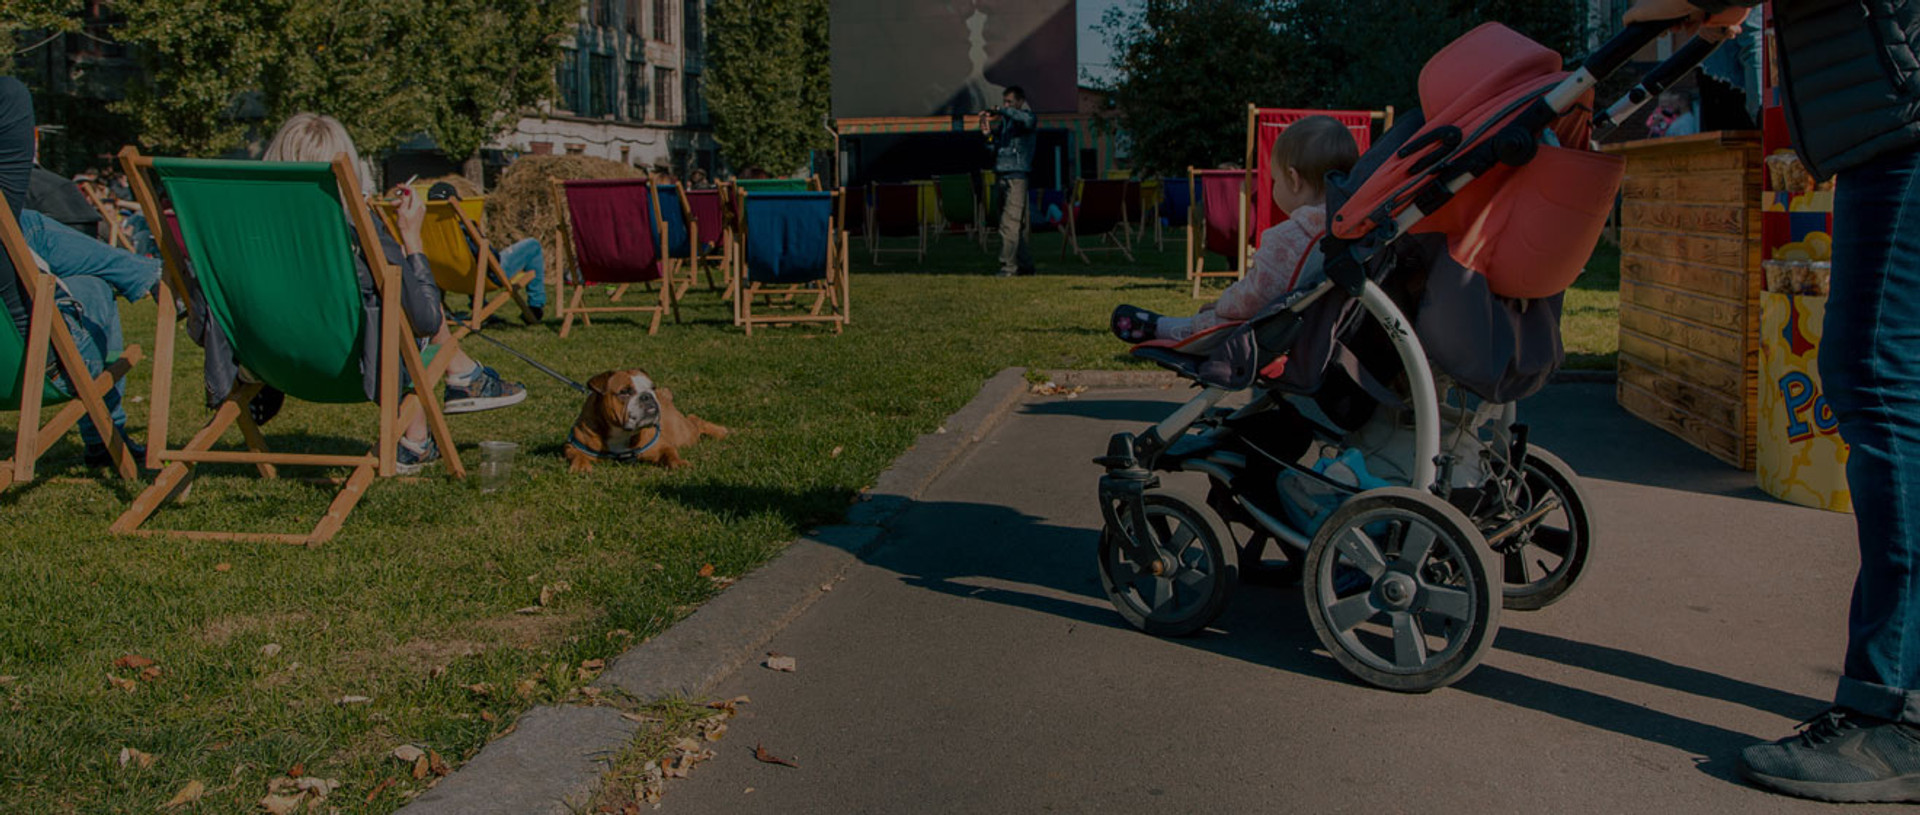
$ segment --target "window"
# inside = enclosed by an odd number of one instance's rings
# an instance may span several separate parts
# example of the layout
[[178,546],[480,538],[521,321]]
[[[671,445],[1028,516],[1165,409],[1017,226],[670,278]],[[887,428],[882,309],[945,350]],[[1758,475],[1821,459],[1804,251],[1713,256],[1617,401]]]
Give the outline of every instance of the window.
[[639,61],[629,60],[626,64],[625,83],[626,95],[626,106],[623,118],[634,121],[646,121],[648,94],[645,82],[645,64]]
[[672,31],[671,0],[653,0],[653,18],[652,39],[662,42],[672,42]]
[[592,25],[611,28],[614,24],[613,18],[614,0],[590,0],[589,7],[589,18]]
[[613,61],[611,56],[606,54],[592,54],[590,58],[588,83],[589,99],[585,110],[580,112],[589,117],[599,117],[613,114]]
[[580,109],[578,77],[579,73],[579,55],[577,51],[569,49],[563,51],[563,57],[559,70],[557,81],[559,91],[558,108],[568,111],[576,111]]
[[684,124],[703,126],[707,124],[707,113],[702,86],[703,78],[701,74],[689,73],[684,75],[683,98]]
[[671,91],[675,84],[675,71],[662,67],[656,67],[654,71],[654,85],[657,91],[653,96],[654,106],[654,119],[663,122],[671,122],[673,118],[673,110],[671,104],[673,95]]
[[630,36],[639,37],[642,33],[642,9],[640,0],[624,0],[623,6],[624,16],[624,29]]
[[689,50],[697,52],[702,51],[704,46],[704,41],[702,29],[702,19],[701,0],[684,0],[683,21],[684,42]]

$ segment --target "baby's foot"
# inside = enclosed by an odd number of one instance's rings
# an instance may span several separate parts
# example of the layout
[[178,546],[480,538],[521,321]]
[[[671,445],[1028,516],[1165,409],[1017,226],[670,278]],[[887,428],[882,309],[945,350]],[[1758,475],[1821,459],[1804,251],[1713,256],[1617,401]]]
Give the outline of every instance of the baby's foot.
[[1115,308],[1112,315],[1110,325],[1112,332],[1121,340],[1136,344],[1154,339],[1156,328],[1160,315],[1134,306],[1123,304]]

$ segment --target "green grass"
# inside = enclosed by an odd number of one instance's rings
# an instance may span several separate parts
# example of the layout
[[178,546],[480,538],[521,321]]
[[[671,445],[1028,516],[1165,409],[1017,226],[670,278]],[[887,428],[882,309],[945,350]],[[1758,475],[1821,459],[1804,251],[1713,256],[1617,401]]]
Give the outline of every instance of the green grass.
[[[675,392],[681,408],[734,429],[733,437],[692,448],[690,469],[603,465],[584,477],[567,474],[558,450],[579,406],[576,395],[481,341],[467,343],[471,354],[531,386],[526,404],[450,420],[465,456],[487,438],[523,445],[510,490],[489,496],[444,477],[374,485],[338,537],[319,549],[106,536],[104,530],[135,494],[135,486],[87,477],[72,437],[43,459],[40,481],[2,493],[0,653],[0,808],[10,812],[150,812],[191,780],[208,787],[199,812],[251,811],[269,780],[294,766],[344,784],[327,802],[345,812],[390,812],[423,787],[386,754],[401,743],[427,745],[457,765],[532,705],[569,696],[585,679],[577,667],[660,633],[721,588],[699,570],[712,563],[716,579],[747,573],[808,528],[837,521],[858,493],[921,433],[932,431],[995,371],[1014,365],[1042,368],[1137,368],[1106,330],[1107,313],[1120,300],[1179,313],[1194,307],[1179,279],[1177,241],[1130,264],[1112,255],[1091,267],[1059,259],[1056,236],[1037,237],[1042,277],[992,280],[992,260],[961,238],[946,238],[922,266],[893,256],[878,270],[856,258],[853,325],[840,337],[812,329],[773,329],[748,340],[729,324],[717,294],[692,294],[683,323],[649,338],[637,324],[606,320],[559,341],[553,327],[499,326],[492,334],[580,380],[606,368],[642,366]],[[154,527],[305,531],[325,508],[329,490],[297,481],[262,482],[242,468],[208,468],[184,502],[157,515]],[[270,441],[283,449],[357,451],[374,426],[373,408],[292,404],[267,427]],[[172,437],[177,446],[204,420],[196,348],[183,339]],[[162,673],[129,695],[107,680],[138,674],[111,664],[130,652],[157,660]],[[153,348],[151,306],[125,308],[129,340]],[[160,756],[151,769],[117,767],[114,756],[125,746]],[[1569,305],[1569,323],[1606,314],[1601,291],[1592,306]],[[129,394],[148,395],[150,363],[137,370]],[[515,614],[564,583],[542,612]],[[147,421],[145,402],[128,405],[137,434]],[[398,780],[370,802],[366,796],[387,778]],[[372,697],[364,704],[336,705],[343,696]]]
[[1597,246],[1586,267],[1586,272],[1579,277],[1566,295],[1562,317],[1562,338],[1567,357],[1565,367],[1570,369],[1611,371],[1615,369],[1618,346],[1619,296],[1620,286],[1620,258],[1618,246],[1602,240]]

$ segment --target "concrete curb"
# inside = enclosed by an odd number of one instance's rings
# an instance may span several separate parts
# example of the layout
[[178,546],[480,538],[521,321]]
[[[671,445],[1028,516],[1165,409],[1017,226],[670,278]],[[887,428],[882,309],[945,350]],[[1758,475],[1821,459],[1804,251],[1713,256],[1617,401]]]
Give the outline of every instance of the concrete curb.
[[[1009,368],[991,377],[969,403],[950,416],[937,432],[922,435],[849,510],[847,525],[816,529],[669,630],[623,653],[594,684],[604,688],[617,688],[641,699],[701,696],[756,657],[761,647],[817,600],[860,558],[878,545],[887,525],[958,459],[1018,405],[1027,392],[1024,369]],[[568,815],[589,802],[615,755],[628,744],[638,727],[611,708],[551,707],[534,708],[521,717],[511,733],[487,745],[458,771],[399,811],[407,815]]]

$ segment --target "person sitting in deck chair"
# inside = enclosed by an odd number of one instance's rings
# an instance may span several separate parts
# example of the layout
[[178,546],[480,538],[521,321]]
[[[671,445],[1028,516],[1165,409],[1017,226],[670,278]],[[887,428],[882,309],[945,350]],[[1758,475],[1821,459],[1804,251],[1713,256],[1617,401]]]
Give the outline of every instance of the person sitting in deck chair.
[[1249,273],[1190,318],[1168,317],[1128,305],[1117,306],[1110,320],[1114,335],[1133,344],[1157,339],[1181,341],[1229,322],[1247,320],[1290,292],[1315,287],[1325,278],[1306,263],[1326,230],[1325,178],[1328,173],[1349,171],[1358,159],[1358,147],[1346,125],[1329,116],[1308,116],[1291,125],[1278,136],[1273,148],[1274,181],[1271,192],[1276,206],[1290,218],[1264,231]]
[[[402,270],[402,303],[406,324],[417,338],[444,344],[450,337],[441,307],[442,297],[424,256],[420,232],[425,215],[425,200],[402,187],[397,219],[401,233],[397,242],[377,218],[373,219],[388,260]],[[301,112],[289,118],[274,136],[262,157],[267,161],[325,162],[344,152],[362,175],[362,188],[371,189],[370,178],[345,127],[333,117]],[[509,406],[526,399],[524,385],[502,381],[498,373],[459,351],[448,367],[443,401],[445,413],[474,412]],[[418,415],[404,430],[397,450],[399,473],[411,475],[441,456],[431,436],[424,415]],[[369,332],[361,362],[368,398],[377,396],[378,334]],[[364,260],[356,262],[363,304],[369,315],[377,317],[381,303]],[[209,389],[225,393],[232,381],[217,389],[212,379],[218,366],[208,363]]]

